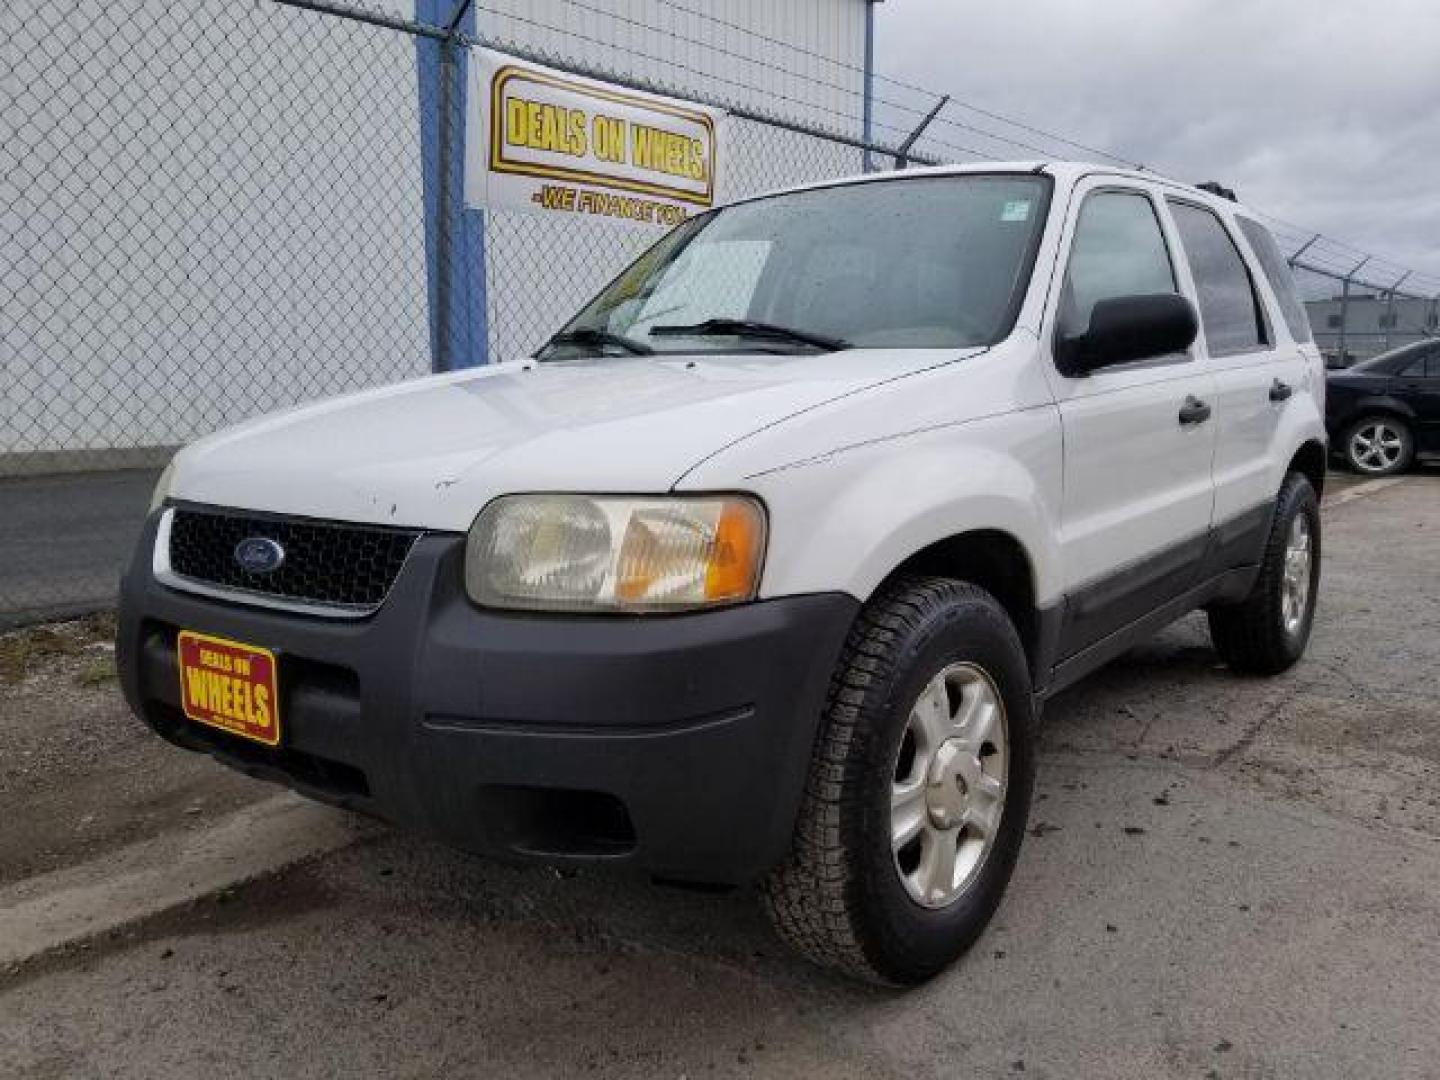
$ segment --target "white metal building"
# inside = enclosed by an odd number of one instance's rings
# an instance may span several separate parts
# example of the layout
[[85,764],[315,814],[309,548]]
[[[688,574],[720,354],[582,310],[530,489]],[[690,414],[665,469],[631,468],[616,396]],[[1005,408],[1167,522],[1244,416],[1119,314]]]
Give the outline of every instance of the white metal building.
[[[315,397],[425,373],[432,367],[416,39],[397,32],[255,0],[8,0],[0,9],[5,90],[0,105],[0,473],[115,463],[115,450],[173,445],[254,414]],[[475,27],[485,37],[544,52],[558,65],[576,62],[857,135],[864,96],[868,0],[490,0],[474,6]],[[515,213],[484,222],[489,349],[462,362],[512,359],[555,327],[526,307],[526,297],[543,288],[550,312],[575,307],[653,234],[595,223],[566,250],[543,218]],[[736,167],[722,178],[721,198],[859,167],[858,152],[823,154],[801,136],[740,131]],[[367,0],[362,7],[411,18],[416,0]]]

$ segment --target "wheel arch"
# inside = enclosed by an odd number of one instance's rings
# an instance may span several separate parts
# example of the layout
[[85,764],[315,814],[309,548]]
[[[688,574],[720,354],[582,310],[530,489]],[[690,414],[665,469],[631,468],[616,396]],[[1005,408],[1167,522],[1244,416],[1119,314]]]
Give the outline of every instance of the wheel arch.
[[1040,669],[1047,666],[1044,638],[1045,622],[1037,600],[1036,574],[1032,557],[1023,544],[1014,534],[999,528],[979,528],[951,535],[935,541],[909,555],[887,575],[885,582],[906,575],[933,576],[968,582],[990,593],[1004,609],[1015,626],[1026,654],[1032,677],[1038,686],[1049,673]]
[[1413,428],[1417,416],[1412,407],[1400,399],[1389,395],[1377,395],[1358,399],[1348,411],[1341,427],[1342,435],[1357,422],[1369,416],[1390,416],[1400,419]]
[[1298,472],[1306,476],[1316,493],[1317,498],[1323,496],[1328,460],[1328,451],[1324,443],[1317,439],[1311,439],[1302,444],[1293,454],[1287,467],[1287,473]]

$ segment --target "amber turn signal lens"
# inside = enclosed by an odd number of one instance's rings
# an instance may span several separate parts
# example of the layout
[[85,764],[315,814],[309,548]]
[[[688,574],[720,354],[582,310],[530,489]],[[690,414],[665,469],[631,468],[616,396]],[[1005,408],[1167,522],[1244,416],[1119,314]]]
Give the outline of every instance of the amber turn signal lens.
[[747,500],[726,500],[715,529],[705,577],[705,597],[708,602],[735,601],[752,598],[756,591],[765,542],[765,523],[761,512],[756,504]]

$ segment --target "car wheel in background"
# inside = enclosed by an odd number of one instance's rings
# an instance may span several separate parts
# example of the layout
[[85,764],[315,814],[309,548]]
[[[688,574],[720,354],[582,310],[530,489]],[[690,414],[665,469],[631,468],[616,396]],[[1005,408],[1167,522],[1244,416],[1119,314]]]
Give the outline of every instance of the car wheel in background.
[[1320,577],[1321,555],[1321,522],[1317,497],[1309,479],[1298,473],[1289,473],[1282,487],[1262,557],[1259,573],[1249,595],[1239,603],[1212,606],[1207,612],[1212,640],[1218,653],[1233,670],[1248,674],[1275,675],[1289,668],[1302,656],[1312,631]]
[[1371,476],[1383,476],[1403,472],[1411,466],[1415,451],[1413,435],[1407,424],[1393,416],[1378,414],[1361,418],[1348,428],[1341,448],[1347,463],[1353,470]]
[[1034,708],[1026,656],[1014,627],[1000,604],[984,589],[947,579],[903,578],[884,588],[856,620],[832,683],[791,852],[763,885],[765,904],[780,934],[810,959],[875,983],[914,985],[940,972],[977,939],[1001,900],[1023,839],[1034,776]]

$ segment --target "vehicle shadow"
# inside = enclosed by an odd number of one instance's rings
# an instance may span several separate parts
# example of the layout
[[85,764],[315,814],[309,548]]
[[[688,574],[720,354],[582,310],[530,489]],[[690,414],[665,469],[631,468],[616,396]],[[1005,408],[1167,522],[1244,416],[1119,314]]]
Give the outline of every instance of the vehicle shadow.
[[[912,993],[866,987],[797,958],[770,930],[753,889],[711,893],[661,886],[635,874],[507,864],[385,829],[356,846],[159,918],[129,936],[107,970],[86,969],[87,995],[136,985],[167,986],[146,1032],[205,1030],[223,1012],[231,1039],[324,1064],[330,1073],[428,1075],[431,1063],[450,1075],[702,1075],[865,1076],[950,1074],[963,1062],[1007,1076],[1036,1034],[1015,1028],[1016,1015],[1051,1016],[1072,1005],[1073,980],[1098,965],[1131,964],[1138,949],[1158,971],[1173,935],[1149,924],[1147,893],[1122,884],[1177,873],[1172,854],[1204,795],[1179,793],[1181,812],[1155,805],[1181,770],[1126,762],[1130,754],[1166,755],[1161,733],[1171,721],[1193,726],[1236,680],[1219,666],[1198,619],[1184,621],[1055,700],[1044,732],[1035,810],[1014,883],[991,927],[953,970]],[[1249,852],[1217,845],[1209,858],[1254,858]],[[105,1036],[125,1043],[136,1035],[116,1031]]]
[[[649,968],[657,964],[694,973],[699,989],[722,977],[745,985],[745,995],[762,1000],[775,991],[830,1008],[864,1008],[892,999],[897,992],[865,986],[811,965],[790,951],[768,926],[756,889],[703,890],[653,882],[642,875],[589,868],[560,870],[532,865],[515,865],[388,833],[374,843],[317,867],[320,889],[374,913],[384,936],[403,932],[418,910],[425,918],[487,937],[501,931],[533,936],[546,958],[528,960],[525,979],[544,979],[548,965],[567,970],[576,957],[584,957],[598,980],[620,975],[621,968]],[[1189,620],[1118,660],[1091,679],[1055,699],[1043,734],[1039,795],[1046,795],[1055,782],[1046,770],[1046,756],[1080,747],[1128,751],[1145,746],[1145,728],[1152,714],[1176,702],[1193,702],[1233,679],[1220,665],[1204,636],[1203,624]],[[1046,877],[1047,846],[1031,843],[1025,856],[1033,874]]]

